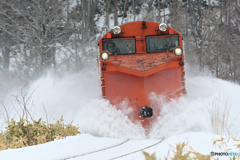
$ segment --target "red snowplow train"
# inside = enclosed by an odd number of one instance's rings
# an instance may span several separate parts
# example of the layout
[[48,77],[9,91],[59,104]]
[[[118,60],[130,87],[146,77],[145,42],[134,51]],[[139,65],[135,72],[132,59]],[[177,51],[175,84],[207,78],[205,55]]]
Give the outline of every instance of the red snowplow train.
[[102,96],[110,101],[110,103],[114,105],[118,104],[124,100],[129,101],[128,105],[132,110],[131,118],[133,122],[140,121],[142,125],[145,129],[148,129],[159,114],[161,107],[154,103],[149,96],[153,92],[158,95],[165,95],[168,99],[177,98],[186,93],[185,86],[185,80],[183,44],[183,38],[181,34],[164,23],[160,23],[148,21],[137,21],[128,23],[115,27],[107,33],[99,40],[98,45],[100,50],[99,55],[99,65],[101,72],[101,80]]

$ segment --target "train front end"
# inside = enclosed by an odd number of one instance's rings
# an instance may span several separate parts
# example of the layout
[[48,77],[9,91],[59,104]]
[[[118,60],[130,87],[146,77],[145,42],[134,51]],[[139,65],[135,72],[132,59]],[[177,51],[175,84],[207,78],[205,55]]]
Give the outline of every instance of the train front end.
[[102,96],[110,101],[111,104],[116,105],[123,101],[127,101],[127,106],[132,110],[130,117],[133,122],[140,121],[145,130],[149,128],[161,111],[162,106],[155,101],[151,96],[153,93],[157,95],[163,95],[168,99],[177,98],[186,93],[185,87],[184,68],[183,38],[181,34],[175,30],[163,23],[152,22],[148,21],[137,21],[128,23],[115,27],[101,38],[98,43],[100,51],[99,54],[99,65],[101,72],[101,80]]

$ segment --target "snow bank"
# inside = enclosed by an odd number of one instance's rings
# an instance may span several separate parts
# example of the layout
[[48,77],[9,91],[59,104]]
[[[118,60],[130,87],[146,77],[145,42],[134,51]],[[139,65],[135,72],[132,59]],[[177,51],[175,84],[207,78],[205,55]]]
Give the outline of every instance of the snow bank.
[[[235,145],[239,143],[237,143],[231,139],[229,140],[224,140],[220,142],[216,142],[221,146],[221,149],[212,143],[216,140],[220,140],[221,136],[209,133],[203,132],[193,132],[189,133],[186,133],[165,138],[161,143],[159,143],[151,147],[150,146],[160,141],[159,139],[135,140],[126,141],[125,139],[116,139],[100,137],[96,137],[86,134],[82,134],[78,136],[68,137],[66,139],[58,140],[35,146],[33,146],[17,149],[11,149],[5,150],[0,152],[1,159],[14,160],[18,159],[21,160],[53,160],[68,159],[66,158],[77,160],[92,160],[94,159],[103,160],[115,158],[121,156],[118,160],[131,160],[135,159],[140,160],[145,160],[145,159],[140,149],[150,147],[150,148],[143,150],[151,154],[155,152],[156,157],[164,159],[164,157],[167,157],[169,151],[169,157],[173,157],[174,153],[176,150],[176,144],[185,142],[187,144],[183,151],[191,151],[190,145],[195,151],[209,156],[211,152],[218,152],[238,153],[239,151]],[[214,156],[214,158],[227,159],[229,159],[228,156]],[[223,142],[224,146],[220,144]],[[133,152],[133,154],[128,154]]]

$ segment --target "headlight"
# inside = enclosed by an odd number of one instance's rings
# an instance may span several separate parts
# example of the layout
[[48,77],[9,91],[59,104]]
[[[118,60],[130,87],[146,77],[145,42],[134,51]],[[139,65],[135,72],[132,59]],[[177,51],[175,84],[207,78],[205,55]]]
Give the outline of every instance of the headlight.
[[120,34],[121,32],[121,28],[119,26],[115,26],[114,28],[113,26],[112,32],[113,30],[113,34]]
[[167,25],[165,23],[161,23],[159,26],[159,30],[162,31],[164,31],[164,33],[167,29]]
[[175,47],[174,50],[175,55],[177,56],[181,56],[183,52],[182,48],[180,47]]
[[109,53],[106,51],[102,51],[100,55],[101,59],[105,61],[109,59]]

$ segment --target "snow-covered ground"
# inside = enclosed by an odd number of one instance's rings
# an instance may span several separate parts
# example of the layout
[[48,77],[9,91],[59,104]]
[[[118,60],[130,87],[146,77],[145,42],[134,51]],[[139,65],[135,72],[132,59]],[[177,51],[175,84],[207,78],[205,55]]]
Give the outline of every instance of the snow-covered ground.
[[[217,147],[212,144],[214,140],[221,139],[221,136],[209,133],[203,132],[192,132],[168,137],[164,139],[150,139],[138,140],[118,139],[99,137],[95,137],[91,135],[87,134],[83,134],[76,136],[70,137],[66,137],[66,139],[58,140],[35,146],[27,147],[19,149],[10,149],[0,152],[0,156],[2,160],[45,160],[62,160],[66,159],[79,160],[106,160],[110,159],[127,160],[144,160],[144,156],[141,149],[146,148],[148,149],[143,150],[151,154],[155,152],[156,157],[161,158],[168,157],[166,156],[172,157],[174,148],[176,143],[183,142],[187,143],[187,146],[185,147],[186,151],[190,151],[191,146],[195,151],[203,154],[208,155],[212,152],[226,152],[226,149],[232,148],[227,152],[236,154],[240,151],[233,145],[238,144],[231,140],[227,143],[228,145],[221,148]],[[228,156],[214,156],[215,158],[224,159],[229,159]]]
[[[158,121],[153,128],[148,137],[146,137],[143,130],[139,124],[133,124],[127,116],[128,110],[123,107],[122,111],[117,110],[115,106],[110,105],[108,101],[101,98],[98,78],[96,69],[88,69],[84,70],[79,73],[58,78],[49,73],[31,84],[28,88],[24,89],[30,94],[34,91],[32,98],[34,105],[31,111],[35,119],[42,117],[53,123],[63,115],[65,124],[73,120],[75,124],[79,124],[81,135],[76,136],[39,145],[17,149],[11,149],[0,151],[0,159],[6,160],[17,159],[21,160],[30,159],[65,159],[67,158],[89,160],[111,159],[129,153],[139,151],[138,152],[117,159],[144,159],[142,152],[138,150],[142,149],[157,143],[157,145],[144,149],[151,154],[155,152],[158,158],[164,158],[172,147],[179,142],[188,142],[187,149],[191,146],[194,150],[203,154],[210,154],[210,152],[225,152],[227,148],[232,148],[227,152],[237,152],[239,151],[234,144],[239,144],[240,142],[233,142],[230,135],[240,137],[239,130],[239,118],[235,119],[240,112],[240,86],[234,83],[215,78],[208,75],[204,75],[190,67],[187,67],[187,76],[186,81],[188,96],[169,102],[165,102],[163,98],[154,94],[150,97],[156,100],[164,106]],[[226,105],[231,107],[228,124],[223,133],[227,146],[220,148],[213,145],[213,141],[221,138],[221,136],[212,134],[209,111],[214,106],[220,106],[223,112]],[[12,116],[16,115],[11,107],[13,103],[17,109],[17,104],[12,95],[19,95],[21,87],[12,92],[7,97],[3,102],[8,106]],[[47,116],[43,108],[43,105],[46,107]],[[220,159],[225,158],[222,155]],[[116,146],[110,149],[111,146]],[[163,138],[165,139],[159,143]]]

